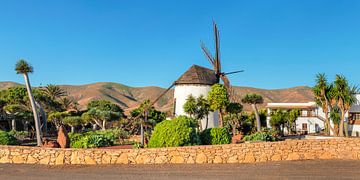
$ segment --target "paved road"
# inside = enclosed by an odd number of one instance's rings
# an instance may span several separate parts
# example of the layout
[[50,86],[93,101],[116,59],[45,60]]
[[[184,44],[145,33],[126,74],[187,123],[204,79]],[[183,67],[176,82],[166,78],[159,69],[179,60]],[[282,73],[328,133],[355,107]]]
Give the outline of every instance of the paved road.
[[20,165],[0,164],[0,179],[17,179],[21,180],[34,179],[47,179],[64,179],[68,180],[79,179],[94,179],[98,180],[109,179],[172,179],[219,179],[223,180],[230,179],[360,179],[360,161],[347,161],[333,160],[331,161],[300,161],[268,163],[252,164],[233,164],[211,165],[156,165],[108,166],[61,166],[55,167],[36,165]]

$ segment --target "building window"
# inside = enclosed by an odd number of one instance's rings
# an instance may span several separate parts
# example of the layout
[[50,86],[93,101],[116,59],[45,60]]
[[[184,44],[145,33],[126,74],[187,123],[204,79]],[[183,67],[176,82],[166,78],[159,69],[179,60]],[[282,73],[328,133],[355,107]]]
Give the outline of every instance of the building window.
[[351,113],[350,116],[350,120],[360,120],[360,113]]
[[302,129],[303,131],[307,131],[308,127],[307,129],[307,123],[303,123],[302,125]]

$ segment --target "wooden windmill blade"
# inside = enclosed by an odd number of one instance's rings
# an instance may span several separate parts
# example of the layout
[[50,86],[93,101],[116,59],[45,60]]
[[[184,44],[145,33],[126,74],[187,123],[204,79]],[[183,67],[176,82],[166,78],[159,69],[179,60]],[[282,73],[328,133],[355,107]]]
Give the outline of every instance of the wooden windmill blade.
[[172,89],[175,84],[175,83],[176,82],[172,83],[170,87],[169,87],[153,101],[146,107],[144,107],[144,109],[139,113],[140,114],[133,119],[136,120],[140,118],[143,114],[145,112],[153,106],[155,105],[155,103],[159,101],[161,97],[163,97],[166,93]]
[[217,25],[214,20],[213,24],[214,28],[215,44],[215,62],[216,68],[215,70],[217,74],[220,74],[221,72],[220,54],[220,46],[219,33]]
[[214,59],[211,54],[209,50],[208,50],[203,42],[201,42],[201,48],[204,54],[209,61],[215,70],[216,67]]

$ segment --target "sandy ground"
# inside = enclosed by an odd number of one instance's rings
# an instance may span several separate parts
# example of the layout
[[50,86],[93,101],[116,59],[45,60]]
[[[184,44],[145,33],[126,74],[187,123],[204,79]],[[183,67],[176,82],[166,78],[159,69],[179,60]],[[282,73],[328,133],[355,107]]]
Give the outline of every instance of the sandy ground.
[[219,179],[223,180],[230,179],[360,179],[360,161],[344,161],[340,160],[322,161],[297,161],[277,162],[253,164],[247,164],[195,165],[130,165],[98,166],[57,166],[25,165],[0,164],[0,179],[18,179],[20,180],[35,179],[39,180],[44,179],[64,179],[68,180],[79,179],[95,179],[99,180],[106,179],[170,179]]

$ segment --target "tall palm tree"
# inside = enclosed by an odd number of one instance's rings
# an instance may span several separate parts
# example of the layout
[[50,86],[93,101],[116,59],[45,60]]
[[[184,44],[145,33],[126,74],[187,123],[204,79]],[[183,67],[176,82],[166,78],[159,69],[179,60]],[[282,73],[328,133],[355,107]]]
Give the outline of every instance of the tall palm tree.
[[17,73],[18,74],[23,74],[25,81],[25,83],[29,97],[30,102],[32,109],[35,123],[36,135],[37,141],[37,145],[40,146],[42,145],[41,137],[40,124],[39,118],[36,107],[34,98],[32,92],[29,78],[28,74],[33,72],[33,67],[24,60],[22,59],[18,61],[15,66],[15,70]]
[[[333,95],[337,102],[337,106],[338,106],[341,112],[341,118],[339,128],[339,136],[342,137],[344,136],[344,128],[347,130],[348,129],[344,127],[345,120],[345,115],[349,110],[351,106],[356,100],[355,96],[353,96],[357,93],[358,89],[356,86],[352,87],[349,85],[347,80],[344,76],[340,75],[336,75],[336,77],[334,83],[334,88]],[[347,131],[346,134],[347,136]]]
[[262,96],[257,94],[246,94],[242,99],[241,101],[246,104],[250,104],[252,107],[255,115],[257,126],[257,131],[259,132],[261,131],[261,127],[260,116],[258,112],[257,105],[258,104],[262,104],[264,101]]
[[326,76],[324,73],[320,73],[316,75],[316,85],[312,88],[313,94],[314,94],[316,103],[321,107],[325,115],[325,125],[326,133],[329,134],[330,134],[330,130],[331,131],[336,134],[338,134],[334,132],[334,128],[330,125],[329,115],[329,111],[330,113],[332,108],[330,101],[331,101],[329,96],[332,89],[332,85],[330,84],[328,84]]

